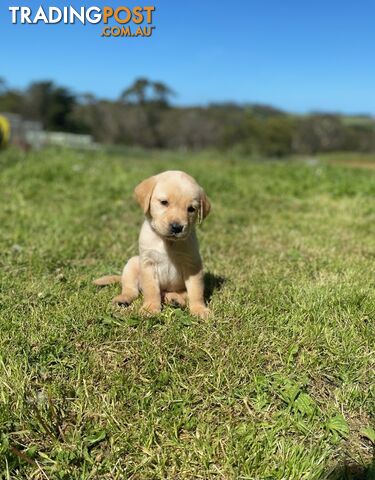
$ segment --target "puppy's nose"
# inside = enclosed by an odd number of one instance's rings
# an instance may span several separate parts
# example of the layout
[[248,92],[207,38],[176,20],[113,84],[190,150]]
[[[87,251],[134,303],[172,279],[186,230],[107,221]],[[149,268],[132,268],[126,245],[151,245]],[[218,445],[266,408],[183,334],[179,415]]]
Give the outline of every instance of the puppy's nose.
[[170,226],[170,230],[172,234],[177,234],[182,232],[183,228],[183,226],[178,223],[171,223]]

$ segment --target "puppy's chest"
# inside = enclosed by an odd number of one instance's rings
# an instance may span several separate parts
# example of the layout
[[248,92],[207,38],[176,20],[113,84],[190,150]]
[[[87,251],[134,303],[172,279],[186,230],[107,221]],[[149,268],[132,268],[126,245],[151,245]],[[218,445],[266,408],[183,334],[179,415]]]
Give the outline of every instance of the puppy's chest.
[[169,256],[167,252],[163,251],[154,251],[148,251],[148,257],[153,261],[160,286],[161,289],[165,291],[174,291],[179,290],[184,288],[184,284],[182,270],[178,267],[179,263],[175,261]]

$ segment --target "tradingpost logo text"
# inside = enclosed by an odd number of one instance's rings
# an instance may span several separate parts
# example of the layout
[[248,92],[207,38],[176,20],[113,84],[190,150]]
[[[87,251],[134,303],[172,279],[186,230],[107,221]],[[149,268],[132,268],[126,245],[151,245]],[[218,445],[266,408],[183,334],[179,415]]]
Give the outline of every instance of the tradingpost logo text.
[[99,7],[95,6],[75,8],[71,6],[58,7],[52,6],[46,7],[40,6],[35,9],[25,6],[9,6],[12,24],[37,24],[41,23],[50,24],[73,24],[80,23],[84,25],[89,24],[104,24],[100,35],[103,37],[150,37],[155,29],[153,22],[153,17],[155,10],[155,6],[137,6],[133,7],[119,6],[114,8],[110,6]]

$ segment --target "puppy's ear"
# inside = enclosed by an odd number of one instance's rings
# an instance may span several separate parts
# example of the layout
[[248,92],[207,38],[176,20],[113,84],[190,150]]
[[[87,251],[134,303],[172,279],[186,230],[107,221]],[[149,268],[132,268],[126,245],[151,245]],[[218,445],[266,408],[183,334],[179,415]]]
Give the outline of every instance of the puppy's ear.
[[135,188],[134,193],[134,197],[139,204],[143,210],[145,214],[148,212],[152,195],[156,182],[156,176],[153,176],[143,181]]
[[200,202],[199,219],[199,223],[203,223],[202,222],[206,217],[209,213],[211,208],[211,205],[206,194],[205,193],[202,188]]

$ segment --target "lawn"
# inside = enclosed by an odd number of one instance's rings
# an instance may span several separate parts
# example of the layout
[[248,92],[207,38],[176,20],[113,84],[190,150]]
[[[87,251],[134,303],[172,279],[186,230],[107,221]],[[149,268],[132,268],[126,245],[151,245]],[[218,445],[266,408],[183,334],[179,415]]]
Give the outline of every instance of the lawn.
[[[375,465],[371,467],[375,437],[374,424],[375,204],[375,157],[359,157],[365,168],[354,168],[353,154],[345,166],[345,156],[271,161],[243,158],[236,154],[125,151],[120,153],[60,151],[50,150],[25,154],[10,150],[0,154],[0,276],[0,479],[244,479],[293,480],[335,478],[374,479]],[[132,199],[133,187],[143,178],[169,168],[187,170],[204,186],[212,202],[212,212],[198,231],[207,275],[207,293],[213,314],[209,321],[198,320],[185,311],[168,307],[157,317],[143,318],[138,314],[140,300],[127,310],[110,304],[118,291],[117,285],[97,290],[91,280],[103,274],[120,272],[127,258],[137,252],[137,236],[143,215]]]

